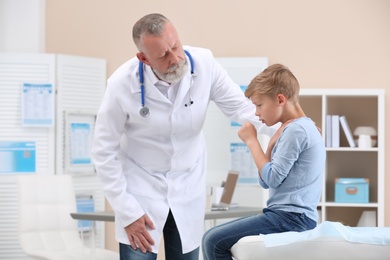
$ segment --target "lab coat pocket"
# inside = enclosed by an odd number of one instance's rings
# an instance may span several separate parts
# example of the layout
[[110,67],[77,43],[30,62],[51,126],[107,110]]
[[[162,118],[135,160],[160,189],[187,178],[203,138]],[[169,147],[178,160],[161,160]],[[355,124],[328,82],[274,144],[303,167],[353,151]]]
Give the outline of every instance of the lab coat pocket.
[[190,171],[183,174],[183,179],[180,183],[185,183],[185,191],[187,196],[193,197],[197,197],[200,195],[205,194],[205,179],[204,168],[203,170],[204,163],[200,162],[200,160],[197,160],[195,164],[193,166]]
[[127,180],[127,191],[131,194],[135,196],[145,197],[149,198],[158,199],[163,199],[166,197],[167,189],[167,184],[164,173],[152,173],[145,168],[131,160],[127,160],[125,164],[124,162],[123,172]]

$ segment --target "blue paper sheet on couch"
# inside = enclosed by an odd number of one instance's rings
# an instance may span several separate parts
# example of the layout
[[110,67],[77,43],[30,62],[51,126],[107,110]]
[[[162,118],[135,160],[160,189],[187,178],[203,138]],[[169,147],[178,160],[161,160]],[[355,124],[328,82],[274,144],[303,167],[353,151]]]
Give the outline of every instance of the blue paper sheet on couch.
[[390,228],[380,227],[353,227],[345,226],[338,222],[325,221],[312,230],[300,232],[288,232],[264,235],[260,234],[263,237],[265,246],[268,247],[279,246],[297,242],[318,239],[326,237],[333,237],[346,240],[347,241],[355,243],[375,244],[382,245],[390,245]]

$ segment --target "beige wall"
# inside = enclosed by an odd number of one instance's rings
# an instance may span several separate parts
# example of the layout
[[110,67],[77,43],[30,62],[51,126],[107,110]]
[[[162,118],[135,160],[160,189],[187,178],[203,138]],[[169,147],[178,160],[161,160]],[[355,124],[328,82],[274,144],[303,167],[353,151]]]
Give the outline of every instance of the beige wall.
[[[109,1],[99,0],[71,0],[63,1],[47,0],[46,52],[99,57],[107,59],[109,75],[122,63],[134,55],[136,50],[131,38],[131,29],[135,21],[145,14],[152,12],[159,12],[164,14],[174,22],[181,36],[182,43],[210,48],[216,56],[265,56],[269,58],[270,63],[282,63],[290,67],[300,81],[302,88],[384,88],[386,92],[386,112],[390,105],[390,1],[386,0],[273,0],[244,0],[240,1],[228,0],[113,0]],[[390,135],[386,131],[386,161],[390,161]],[[386,200],[388,205],[390,198],[390,178],[386,177]],[[390,206],[386,206],[385,226],[390,226]],[[385,175],[390,177],[390,168],[385,165]],[[385,123],[386,129],[390,129],[390,120]]]

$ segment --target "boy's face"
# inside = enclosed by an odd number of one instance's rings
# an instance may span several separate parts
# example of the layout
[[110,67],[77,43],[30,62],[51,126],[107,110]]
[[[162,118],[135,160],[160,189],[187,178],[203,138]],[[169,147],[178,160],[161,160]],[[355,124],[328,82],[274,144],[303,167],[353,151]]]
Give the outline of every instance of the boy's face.
[[272,97],[265,95],[259,95],[251,97],[250,98],[252,102],[256,107],[256,110],[255,115],[259,117],[259,120],[268,126],[271,126],[279,122],[280,122],[281,117],[282,113],[282,107],[279,100],[278,96],[276,97]]

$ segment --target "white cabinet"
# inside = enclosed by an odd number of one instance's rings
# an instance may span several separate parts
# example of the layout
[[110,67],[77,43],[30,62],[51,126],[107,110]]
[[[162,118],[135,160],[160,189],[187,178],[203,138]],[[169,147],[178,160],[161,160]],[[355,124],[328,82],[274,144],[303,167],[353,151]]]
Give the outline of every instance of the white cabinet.
[[[322,135],[326,144],[326,115],[343,115],[346,117],[352,133],[357,126],[369,126],[375,128],[377,132],[377,144],[371,148],[350,147],[342,127],[340,125],[340,147],[326,147],[327,160],[324,175],[324,183],[322,197],[318,207],[321,221],[338,221],[350,226],[356,226],[363,212],[369,212],[376,216],[376,226],[384,227],[384,117],[384,90],[380,89],[301,89],[300,96],[300,102],[307,116],[311,118],[322,130]],[[369,179],[369,203],[341,203],[335,202],[335,178],[364,178]]]

